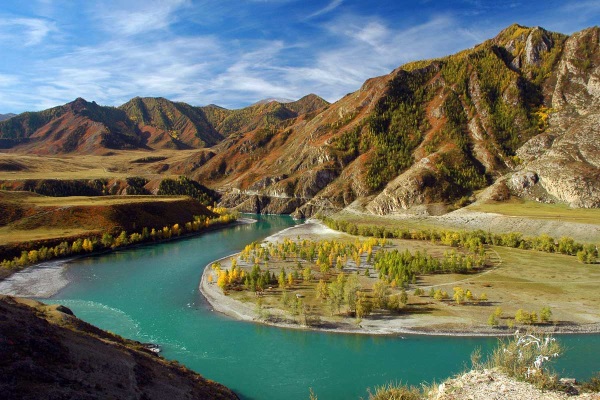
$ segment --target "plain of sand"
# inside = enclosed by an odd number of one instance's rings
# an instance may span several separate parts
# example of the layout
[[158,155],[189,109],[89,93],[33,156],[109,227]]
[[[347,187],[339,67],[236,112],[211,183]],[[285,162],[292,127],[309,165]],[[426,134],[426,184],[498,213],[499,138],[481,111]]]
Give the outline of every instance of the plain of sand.
[[[309,326],[300,324],[291,319],[284,310],[272,308],[268,309],[268,318],[261,318],[259,312],[263,314],[254,303],[240,301],[224,294],[216,284],[215,275],[210,283],[208,276],[213,273],[209,263],[205,268],[200,282],[199,289],[215,311],[222,313],[236,319],[241,320],[286,328],[323,331],[341,333],[367,334],[372,335],[390,335],[413,334],[455,336],[495,336],[510,335],[514,334],[514,329],[502,328],[493,328],[486,325],[475,325],[471,321],[454,316],[436,316],[424,314],[409,314],[382,318],[376,315],[367,316],[358,323],[353,317],[327,316],[321,316],[318,322]],[[356,237],[329,228],[319,221],[311,218],[304,223],[286,229],[266,238],[263,242],[274,242],[281,241],[285,238],[295,239],[326,240]],[[558,333],[595,333],[600,332],[600,324],[596,324],[558,326],[554,325],[541,327],[538,329]],[[240,253],[236,253],[215,261],[219,261],[224,269],[231,266],[231,258]]]

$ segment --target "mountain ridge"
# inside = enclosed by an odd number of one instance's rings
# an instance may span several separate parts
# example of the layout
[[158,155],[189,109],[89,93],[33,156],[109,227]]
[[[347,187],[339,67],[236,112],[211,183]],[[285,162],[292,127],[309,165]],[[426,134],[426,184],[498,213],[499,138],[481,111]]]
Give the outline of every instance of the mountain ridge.
[[[599,139],[600,71],[599,28],[588,28],[569,36],[536,27],[531,28],[513,24],[494,37],[474,47],[446,57],[408,63],[383,76],[368,79],[358,90],[331,104],[312,94],[292,103],[269,102],[231,111],[214,105],[180,110],[184,105],[163,99],[153,100],[134,99],[119,108],[145,137],[137,146],[195,149],[211,146],[208,151],[196,152],[162,167],[161,172],[186,175],[222,192],[222,204],[245,211],[271,213],[294,213],[297,217],[341,209],[358,201],[358,206],[374,214],[402,213],[409,209],[429,210],[431,204],[443,204],[445,209],[462,206],[482,197],[499,200],[514,196],[545,202],[563,202],[575,207],[600,207],[600,156]],[[164,103],[163,109],[177,110],[172,119],[166,111],[156,112],[159,117],[147,118],[127,105],[134,101]],[[184,146],[170,146],[174,135],[168,132],[180,121],[186,128],[180,132]],[[1,137],[5,137],[6,127],[24,119],[18,116],[0,124]],[[30,132],[34,127],[38,117],[28,125]],[[26,145],[11,150],[27,149]],[[208,140],[197,138],[205,134]]]

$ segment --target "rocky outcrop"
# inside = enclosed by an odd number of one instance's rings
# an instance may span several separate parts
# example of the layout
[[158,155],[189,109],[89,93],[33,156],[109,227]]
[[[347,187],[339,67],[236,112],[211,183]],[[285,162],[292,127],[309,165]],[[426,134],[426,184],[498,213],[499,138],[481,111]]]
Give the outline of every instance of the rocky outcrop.
[[523,399],[534,400],[599,399],[600,394],[596,393],[584,393],[577,395],[577,389],[571,386],[569,392],[557,392],[546,390],[541,390],[537,388],[530,383],[519,381],[504,374],[495,369],[473,370],[456,377],[449,379],[438,386],[437,390],[432,391],[427,397],[428,400],[455,400],[462,399],[485,400],[495,399],[510,400],[521,400]]
[[241,212],[263,214],[291,214],[307,200],[294,197],[277,197],[248,193],[237,190],[233,190],[224,194],[221,199],[221,205]]
[[[552,197],[573,207],[600,207],[600,115],[597,111],[600,104],[600,65],[599,28],[590,28],[569,37],[564,44],[564,49],[553,77],[545,87],[553,109],[549,117],[549,127],[547,131],[533,138],[517,151],[517,155],[524,161],[523,169],[515,175],[511,181],[519,179],[525,171],[533,171],[539,178],[539,185]],[[555,82],[553,86],[548,85]]]
[[176,363],[167,361],[146,348],[142,343],[131,341],[101,330],[76,318],[67,307],[47,305],[31,300],[0,296],[0,392],[5,400],[94,399],[124,399],[129,398],[158,399],[239,399],[232,391],[218,383],[212,382]]
[[412,207],[425,203],[425,188],[433,183],[426,178],[431,176],[429,169],[425,161],[412,168],[388,184],[385,189],[370,202],[367,206],[367,210],[379,215],[383,215],[406,210]]

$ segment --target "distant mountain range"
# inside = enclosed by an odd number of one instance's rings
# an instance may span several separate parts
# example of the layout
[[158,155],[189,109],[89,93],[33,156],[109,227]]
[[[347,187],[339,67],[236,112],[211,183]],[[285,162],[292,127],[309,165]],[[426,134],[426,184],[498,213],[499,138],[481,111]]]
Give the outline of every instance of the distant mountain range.
[[6,114],[0,114],[0,121],[3,121],[13,117],[17,115],[12,113],[8,113]]
[[119,107],[107,107],[79,98],[70,103],[39,112],[26,112],[0,123],[0,148],[8,148],[40,154],[91,153],[101,153],[106,149],[161,149],[165,148],[184,149],[196,149],[215,145],[233,133],[250,131],[262,127],[273,125],[327,105],[326,101],[315,95],[309,95],[297,101],[284,104],[273,101],[259,104],[237,110],[229,110],[216,106],[194,107],[185,103],[175,102],[162,98],[134,98]]
[[248,211],[311,215],[318,211],[343,208],[354,202],[377,214],[387,214],[414,208],[430,213],[432,204],[466,205],[474,194],[500,200],[514,194],[546,202],[564,202],[575,207],[600,207],[600,71],[599,28],[590,28],[569,36],[541,29],[512,25],[482,44],[445,58],[409,63],[384,76],[367,80],[360,89],[331,104],[313,94],[294,102],[271,101],[238,110],[229,110],[215,106],[196,107],[159,98],[136,98],[117,108],[104,107],[78,99],[73,103],[36,113],[24,113],[0,123],[0,146],[15,152],[30,152],[42,154],[91,153],[102,154],[107,148],[192,149],[211,147],[209,157],[192,154],[187,161],[168,166],[223,192],[222,203]]
[[274,102],[282,103],[282,104],[294,102],[295,101],[290,99],[284,98],[268,98],[261,100],[251,105],[257,105],[269,103]]

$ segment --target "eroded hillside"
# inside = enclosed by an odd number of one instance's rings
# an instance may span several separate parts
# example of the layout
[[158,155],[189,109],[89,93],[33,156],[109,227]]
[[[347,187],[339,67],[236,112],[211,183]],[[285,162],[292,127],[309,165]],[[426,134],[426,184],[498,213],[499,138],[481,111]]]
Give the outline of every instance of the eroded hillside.
[[359,91],[348,95],[316,115],[304,115],[285,128],[270,132],[254,131],[225,141],[216,157],[193,173],[195,177],[225,190],[224,204],[258,212],[291,212],[297,208],[300,215],[310,215],[316,211],[343,208],[359,198],[366,209],[376,214],[387,214],[434,203],[464,205],[477,190],[494,185],[485,195],[501,200],[513,194],[546,202],[564,202],[576,207],[595,207],[599,205],[597,105],[599,99],[598,28],[590,28],[569,37],[541,29],[512,25],[496,37],[473,48],[445,58],[408,64],[385,76],[367,81]]
[[[195,107],[162,99],[136,98],[117,109],[89,112],[99,106],[88,102],[80,113],[66,112],[83,100],[39,113],[25,113],[0,123],[1,143],[13,153],[83,153],[106,154],[107,165],[111,162],[110,146],[152,152],[150,164],[138,168],[150,182],[164,175],[185,175],[221,192],[221,204],[245,211],[268,213],[292,213],[301,216],[338,210],[351,204],[365,211],[383,215],[408,210],[433,214],[460,207],[477,199],[505,200],[512,196],[544,202],[566,203],[573,207],[600,207],[600,170],[599,133],[600,71],[599,28],[590,28],[568,36],[542,29],[512,25],[490,40],[451,56],[407,64],[384,76],[367,80],[360,89],[331,104],[312,94],[294,102],[263,102],[235,111],[215,106]],[[115,136],[110,123],[92,124],[95,115],[114,115]],[[160,157],[165,149],[182,151]],[[133,165],[126,173],[136,174]]]

